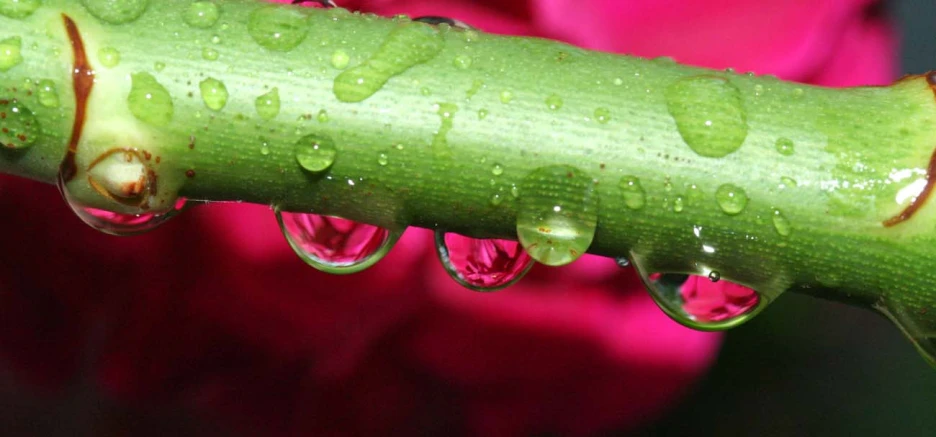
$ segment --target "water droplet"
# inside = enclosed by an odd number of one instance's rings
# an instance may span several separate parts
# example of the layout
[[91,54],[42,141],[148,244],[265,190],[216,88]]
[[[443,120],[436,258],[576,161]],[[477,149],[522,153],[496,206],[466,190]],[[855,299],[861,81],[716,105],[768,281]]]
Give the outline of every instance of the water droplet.
[[385,153],[380,153],[378,156],[378,164],[382,166],[386,166],[389,162],[389,158],[387,154]]
[[624,257],[619,257],[614,259],[616,263],[619,267],[624,268],[629,267],[631,264],[628,258]]
[[673,211],[677,213],[679,213],[683,211],[685,207],[685,199],[683,196],[679,195],[674,199],[673,206]]
[[183,15],[183,20],[190,26],[203,29],[211,27],[216,23],[220,16],[220,10],[214,2],[208,1],[197,1],[190,4],[188,8]]
[[404,72],[412,67],[426,62],[434,58],[442,49],[444,41],[438,30],[433,26],[418,22],[402,23],[392,30],[382,45],[374,55],[363,63],[343,72],[336,77],[333,86],[333,91],[337,99],[344,102],[360,102],[371,96],[384,86],[389,79]]
[[220,44],[222,41],[220,37],[221,36],[215,35],[214,34],[210,40],[213,44]]
[[495,207],[496,207],[502,204],[504,199],[504,195],[500,192],[495,192],[492,196],[490,200],[491,205]]
[[337,50],[333,52],[331,59],[331,63],[334,68],[341,70],[347,68],[350,62],[350,57],[345,51],[341,50]]
[[785,156],[790,156],[794,154],[794,145],[793,141],[787,138],[782,137],[777,139],[775,144],[777,151],[781,154]]
[[0,72],[5,72],[22,63],[23,59],[21,51],[22,46],[22,42],[21,38],[17,36],[4,39],[5,40],[0,41]]
[[562,108],[564,102],[558,95],[552,94],[546,98],[545,102],[547,106],[550,110],[558,110]]
[[118,236],[130,236],[142,234],[152,230],[163,224],[176,215],[184,208],[185,200],[181,199],[173,210],[162,213],[125,214],[84,206],[74,201],[68,193],[64,195],[69,206],[79,219],[96,230],[108,234]]
[[532,266],[533,261],[518,242],[507,240],[470,238],[459,234],[436,231],[435,238],[437,253],[445,269],[454,280],[467,288],[479,291],[493,291],[507,287],[520,280]]
[[271,120],[278,116],[281,106],[281,102],[278,90],[275,86],[272,90],[256,98],[255,103],[255,107],[258,114],[263,120]]
[[128,98],[128,105],[131,112],[137,119],[154,126],[161,127],[170,123],[174,113],[174,106],[169,92],[151,74],[145,73],[135,73],[131,75],[132,86]]
[[500,96],[500,100],[503,104],[507,104],[511,102],[514,98],[514,96],[512,92],[508,90],[506,90],[501,92]]
[[218,51],[214,49],[209,47],[205,47],[202,51],[202,56],[204,60],[213,61],[218,59],[220,55]]
[[740,148],[749,133],[740,93],[737,88],[725,79],[713,76],[695,76],[677,81],[666,89],[665,96],[668,110],[674,119],[680,134],[688,146],[700,156],[716,158],[725,156],[734,152]]
[[199,87],[203,101],[208,108],[215,111],[219,111],[226,105],[229,95],[225,85],[219,80],[212,78],[208,78],[200,82]]
[[34,144],[39,134],[40,130],[37,118],[31,110],[16,100],[0,99],[0,146],[10,149],[20,149],[28,147]]
[[329,117],[328,113],[325,109],[321,109],[323,110],[320,110],[317,116],[317,120],[321,123],[326,123],[329,121]]
[[616,78],[612,81],[614,85],[619,86],[623,85],[624,82],[622,78]]
[[495,164],[492,168],[492,174],[495,176],[499,176],[503,174],[504,170],[503,166],[499,164]]
[[485,109],[480,109],[478,112],[478,116],[479,120],[483,120],[484,119],[489,115],[489,111]]
[[162,62],[156,62],[155,61],[154,66],[155,71],[160,72],[164,70],[166,66],[166,64]]
[[437,112],[441,119],[441,125],[433,139],[431,147],[436,158],[451,158],[451,151],[448,144],[447,134],[452,130],[454,117],[458,110],[458,106],[450,103],[440,103]]
[[594,116],[597,121],[602,124],[605,124],[609,122],[611,118],[611,112],[606,108],[597,108],[594,112]]
[[110,47],[103,47],[98,51],[98,55],[99,61],[104,67],[111,68],[116,67],[120,62],[120,52],[116,48]]
[[453,62],[454,66],[461,69],[467,69],[471,67],[472,63],[472,57],[465,55],[460,55],[455,58]]
[[286,8],[279,6],[263,6],[256,9],[249,15],[248,32],[255,42],[266,49],[274,51],[290,51],[303,42],[307,36],[309,29],[307,15],[296,8]]
[[55,82],[45,78],[38,83],[38,100],[41,105],[50,108],[54,108],[60,106],[60,101]]
[[619,187],[623,195],[625,204],[628,208],[636,210],[643,208],[646,200],[645,192],[641,185],[640,181],[637,177],[628,175],[621,178],[619,183]]
[[524,248],[531,257],[543,264],[554,266],[569,264],[579,258],[591,245],[597,225],[598,198],[592,178],[579,169],[569,166],[556,165],[539,168],[527,175],[522,182],[520,187],[522,194],[517,207],[517,235]]
[[793,179],[785,176],[780,178],[781,182],[781,189],[784,188],[794,188],[797,186],[797,182]]
[[754,92],[755,96],[759,96],[763,94],[764,93],[764,89],[763,85],[759,84],[756,84],[754,87]]
[[732,184],[722,184],[717,190],[715,194],[716,200],[720,207],[726,214],[733,215],[741,213],[745,208],[748,202],[748,198],[744,190]]
[[645,286],[660,308],[672,318],[683,325],[696,329],[709,330],[724,330],[741,324],[756,315],[761,299],[758,293],[748,288],[723,280],[719,272],[711,271],[705,276],[665,273],[648,273],[639,262],[635,260],[634,265]]
[[337,155],[337,150],[332,140],[326,137],[314,135],[308,135],[298,140],[295,146],[295,153],[296,159],[300,166],[307,171],[314,173],[319,173],[328,169],[333,165]]
[[38,9],[41,5],[41,0],[0,0],[0,14],[15,19],[20,19],[28,17]]
[[144,12],[148,5],[148,0],[81,0],[82,5],[95,17],[105,22],[112,24],[122,24],[131,22],[139,18]]
[[334,274],[347,274],[361,271],[375,264],[389,252],[402,234],[402,231],[394,231],[371,225],[335,217],[305,213],[294,213],[277,211],[276,215],[282,231],[293,250],[309,265],[321,271]]
[[791,235],[792,229],[790,223],[786,217],[778,210],[774,210],[772,220],[775,229],[778,234],[785,237]]
[[800,88],[795,88],[792,92],[794,97],[800,97],[804,94],[804,90]]

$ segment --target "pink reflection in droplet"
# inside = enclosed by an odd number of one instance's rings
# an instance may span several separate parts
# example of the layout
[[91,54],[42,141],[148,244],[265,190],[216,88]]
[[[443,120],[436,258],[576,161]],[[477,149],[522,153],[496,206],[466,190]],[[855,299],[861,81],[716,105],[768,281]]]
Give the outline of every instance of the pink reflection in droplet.
[[702,322],[718,322],[728,320],[746,313],[755,308],[759,302],[759,296],[756,291],[727,281],[714,282],[704,277],[691,275],[681,289],[682,297],[684,301],[682,309],[697,321]]
[[84,222],[96,230],[112,235],[121,236],[129,236],[141,234],[152,230],[166,222],[184,208],[187,199],[180,198],[172,210],[161,213],[127,214],[104,210],[75,204],[69,201],[69,205],[75,214]]
[[437,237],[437,245],[444,242],[444,248],[440,247],[440,256],[444,265],[454,279],[471,288],[490,291],[505,287],[520,279],[533,264],[533,261],[518,242],[509,240],[487,239],[476,239],[453,233],[445,233],[441,243]]
[[380,227],[331,216],[303,213],[280,212],[282,227],[296,250],[303,256],[312,257],[312,261],[334,267],[354,266],[367,260],[383,248],[391,235],[390,231]]

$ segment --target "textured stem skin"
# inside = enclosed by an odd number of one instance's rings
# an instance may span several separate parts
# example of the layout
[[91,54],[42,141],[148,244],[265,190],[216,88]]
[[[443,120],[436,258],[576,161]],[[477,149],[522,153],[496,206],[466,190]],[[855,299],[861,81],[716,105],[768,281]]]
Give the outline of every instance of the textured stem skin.
[[[905,210],[925,184],[936,141],[936,100],[926,77],[909,77],[889,87],[826,89],[753,76],[703,70],[669,62],[590,52],[551,41],[493,36],[474,31],[439,28],[444,45],[438,54],[389,78],[384,86],[358,104],[340,101],[333,88],[336,76],[371,59],[401,22],[334,10],[303,9],[309,33],[296,47],[282,51],[262,47],[247,29],[253,13],[270,5],[244,0],[218,2],[221,17],[207,29],[187,25],[183,17],[191,2],[176,0],[151,1],[140,18],[114,25],[93,16],[78,1],[48,0],[27,18],[0,17],[0,39],[21,37],[23,62],[0,73],[0,98],[20,101],[33,110],[42,129],[35,144],[22,150],[0,150],[0,171],[52,183],[65,153],[76,110],[72,84],[73,51],[63,25],[63,13],[75,21],[96,77],[77,158],[80,169],[112,148],[136,148],[152,155],[161,193],[155,207],[165,207],[177,196],[215,201],[234,200],[274,205],[286,210],[312,211],[390,227],[413,226],[450,230],[481,237],[516,238],[516,192],[527,174],[545,165],[573,165],[594,180],[600,203],[597,232],[589,253],[637,257],[655,271],[699,273],[700,264],[717,268],[723,278],[753,287],[770,297],[790,289],[878,309],[899,323],[923,351],[933,355],[936,330],[936,209],[920,198],[917,211],[904,222],[884,224]],[[721,158],[701,156],[686,144],[667,102],[667,90],[679,80],[699,75],[721,78],[738,91],[747,132],[739,149]],[[173,109],[170,119],[161,127],[142,121],[127,108],[133,76],[147,72],[170,93]],[[332,138],[338,150],[333,167],[316,176],[298,166],[294,151],[296,141],[309,134]],[[727,215],[716,200],[717,189],[727,183],[742,188],[750,200],[739,214]],[[201,97],[200,83],[210,77],[224,83],[230,96],[221,110],[210,110]],[[254,101],[275,88],[281,98],[281,111],[270,121],[259,116]],[[646,194],[642,208],[628,208],[620,180],[636,176]],[[122,209],[84,184],[79,175],[72,192],[89,205]],[[36,82],[44,78],[56,83],[61,104],[53,108],[39,104]],[[119,50],[120,63],[109,68],[101,61],[105,47]],[[774,225],[777,210],[787,220],[788,236]],[[777,151],[784,139],[793,144],[793,153]]]

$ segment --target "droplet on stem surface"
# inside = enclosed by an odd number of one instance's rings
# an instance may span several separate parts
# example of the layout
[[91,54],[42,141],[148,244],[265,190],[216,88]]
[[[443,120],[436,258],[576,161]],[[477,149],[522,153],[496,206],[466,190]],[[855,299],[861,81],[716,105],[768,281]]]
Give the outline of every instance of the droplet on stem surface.
[[305,13],[295,8],[285,8],[281,6],[266,5],[255,9],[250,15],[248,25],[248,33],[257,44],[269,50],[276,51],[291,51],[305,40],[309,32],[308,17]]
[[30,109],[15,99],[8,99],[0,98],[0,147],[11,149],[21,149],[26,148],[34,144],[40,131],[40,127],[37,118]]
[[646,202],[646,197],[645,192],[639,180],[636,176],[632,176],[628,175],[621,178],[619,183],[619,187],[622,193],[625,204],[629,209],[638,210],[643,208]]
[[80,0],[81,3],[91,15],[109,24],[122,24],[134,21],[140,17],[145,11],[149,2],[148,0]]
[[208,28],[214,25],[220,17],[220,10],[214,2],[210,1],[197,1],[190,4],[183,16],[183,20],[190,26],[198,28]]
[[585,253],[593,240],[597,224],[598,197],[594,185],[593,179],[584,172],[574,167],[561,165],[542,167],[535,170],[525,177],[520,187],[521,194],[517,209],[517,233],[519,241],[530,256],[538,262],[552,266],[558,266],[571,263]]
[[334,164],[337,154],[337,150],[333,141],[327,137],[313,134],[302,137],[295,145],[294,152],[297,161],[302,168],[307,171],[313,173],[320,173],[328,169]]
[[0,40],[0,72],[5,72],[9,70],[23,62],[22,51],[22,38],[15,36]]
[[229,95],[228,91],[224,83],[216,79],[209,77],[200,82],[199,87],[203,101],[209,109],[216,111],[223,109],[227,102]]
[[737,186],[732,184],[722,184],[717,190],[715,194],[716,200],[722,211],[729,215],[736,215],[742,212],[745,208],[748,202],[748,198],[744,190]]
[[361,271],[373,265],[385,256],[402,235],[402,231],[393,231],[380,227],[335,217],[306,213],[296,213],[277,211],[276,215],[282,231],[288,242],[301,259],[311,266],[321,271],[334,274],[347,274]]
[[668,110],[675,122],[680,135],[688,146],[700,156],[716,158],[723,157],[736,151],[741,147],[748,134],[747,116],[744,109],[740,91],[726,79],[716,76],[706,75],[685,78],[677,81],[668,87],[665,92],[665,98]]
[[279,114],[281,106],[281,102],[278,89],[274,87],[271,91],[260,96],[255,101],[255,107],[258,114],[263,120],[270,120],[274,118]]
[[166,88],[164,87],[149,73],[142,72],[131,74],[132,83],[130,92],[128,96],[128,105],[131,112],[136,118],[144,122],[157,127],[162,127],[170,123],[174,113],[174,107],[171,96]]
[[54,108],[60,106],[60,101],[56,85],[54,81],[45,79],[38,82],[38,100],[41,105],[50,108]]
[[0,15],[15,19],[20,19],[28,17],[36,11],[41,5],[41,0],[0,0]]
[[518,242],[509,240],[489,239],[478,239],[436,230],[435,239],[437,254],[445,269],[455,281],[468,288],[478,291],[493,291],[507,287],[520,280],[533,265],[533,261]]

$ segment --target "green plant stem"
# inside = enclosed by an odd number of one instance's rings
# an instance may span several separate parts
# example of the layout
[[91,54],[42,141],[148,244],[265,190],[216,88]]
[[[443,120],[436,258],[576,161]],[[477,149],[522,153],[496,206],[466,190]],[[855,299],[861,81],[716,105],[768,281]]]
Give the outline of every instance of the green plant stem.
[[[914,183],[921,188],[936,140],[936,100],[925,77],[912,77],[888,87],[829,89],[781,81],[774,78],[704,70],[670,62],[591,52],[551,41],[496,36],[441,27],[441,52],[394,75],[371,96],[356,104],[338,100],[333,88],[336,76],[371,59],[401,22],[343,11],[304,9],[309,34],[294,48],[282,52],[263,47],[247,32],[251,14],[264,3],[243,0],[219,2],[221,19],[206,29],[186,25],[187,0],[151,1],[140,18],[116,26],[93,17],[78,1],[50,0],[23,20],[0,16],[0,39],[21,37],[23,62],[0,74],[0,98],[18,100],[35,112],[42,132],[31,148],[0,151],[0,171],[54,183],[68,143],[76,110],[72,85],[73,50],[62,24],[62,13],[72,18],[80,31],[96,78],[77,158],[80,169],[111,148],[135,148],[153,155],[161,188],[154,207],[166,207],[176,196],[213,201],[232,200],[274,205],[282,209],[334,215],[388,227],[413,226],[453,231],[479,237],[516,238],[517,198],[526,175],[550,165],[572,165],[593,180],[599,200],[597,231],[589,252],[605,256],[638,258],[653,271],[697,273],[715,267],[724,277],[772,296],[789,289],[878,309],[895,319],[925,352],[933,354],[936,325],[936,226],[934,209],[927,203],[906,222],[887,228],[882,222],[902,212],[913,196],[897,196]],[[721,158],[698,155],[680,133],[666,95],[678,81],[697,76],[721,78],[739,92],[741,115],[747,128],[741,147]],[[173,106],[171,118],[163,127],[145,123],[127,109],[133,74],[149,73],[169,92]],[[306,134],[331,138],[338,148],[334,165],[322,174],[311,174],[298,166],[293,147]],[[727,215],[716,200],[716,190],[727,183],[742,188],[750,200],[739,214]],[[198,85],[210,77],[224,83],[230,95],[221,111],[207,108]],[[79,175],[72,188],[76,197],[88,205],[125,210],[87,187]],[[271,120],[262,119],[255,108],[255,100],[276,87],[282,110]],[[642,208],[628,207],[620,182],[626,177],[636,177],[646,194]],[[37,80],[54,81],[62,104],[56,107],[40,105]],[[119,65],[104,67],[100,53],[107,46],[120,51]],[[788,221],[788,235],[773,224],[778,213]],[[788,140],[793,146],[793,154],[777,151]],[[711,103],[699,97],[688,106]],[[539,191],[562,190],[548,184]]]

